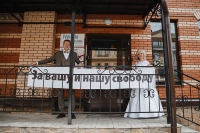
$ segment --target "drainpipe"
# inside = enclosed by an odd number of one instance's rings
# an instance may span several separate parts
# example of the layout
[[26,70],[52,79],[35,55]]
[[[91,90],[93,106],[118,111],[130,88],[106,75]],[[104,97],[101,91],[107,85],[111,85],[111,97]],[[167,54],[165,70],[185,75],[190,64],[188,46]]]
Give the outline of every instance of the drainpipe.
[[170,96],[171,100],[170,98],[171,114],[171,133],[177,133],[177,125],[176,114],[176,110],[175,93],[175,89],[174,76],[174,72],[172,56],[172,48],[171,44],[172,44],[170,24],[170,20],[169,13],[166,0],[161,0],[161,5],[164,16],[163,16],[165,20],[166,31],[167,47],[166,46],[168,54],[169,71],[169,81],[170,85],[169,83],[170,91]]
[[[72,122],[72,114],[71,116],[72,112],[72,98],[73,82],[73,73],[74,61],[73,63],[74,59],[73,54],[70,54],[70,68],[69,73],[70,77],[69,80],[70,78],[69,82],[68,99],[68,124],[70,125]],[[70,53],[74,53],[74,37],[75,29],[74,31],[75,27],[75,14],[76,16],[75,9],[75,4],[73,4],[72,7],[72,16],[71,31],[71,40],[70,49]]]

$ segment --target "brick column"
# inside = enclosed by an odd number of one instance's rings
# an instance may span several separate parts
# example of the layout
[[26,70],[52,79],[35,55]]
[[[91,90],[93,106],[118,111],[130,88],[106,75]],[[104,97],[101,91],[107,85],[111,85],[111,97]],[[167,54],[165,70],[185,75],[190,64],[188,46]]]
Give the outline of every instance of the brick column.
[[[21,47],[19,60],[19,64],[27,65],[34,61],[39,61],[37,60],[43,59],[49,57],[54,53],[55,43],[55,33],[56,25],[54,24],[24,24],[23,27],[22,32],[21,43]],[[52,11],[42,11],[38,12],[25,12],[24,15],[24,22],[54,22],[56,18],[56,13]]]
[[[50,57],[54,54],[55,44],[55,39],[56,25],[54,24],[34,24],[34,22],[54,22],[56,18],[56,13],[53,11],[40,11],[38,12],[25,12],[24,15],[24,22],[33,22],[33,24],[23,24],[21,41],[21,45],[19,59],[19,65],[30,65],[32,61],[33,62]],[[20,76],[18,79],[17,83],[17,87],[20,88],[20,94],[21,92],[22,93],[22,89],[24,89],[24,78],[28,79],[26,78],[28,77]],[[27,83],[25,83],[25,88],[27,89],[23,90],[23,94],[24,96],[28,95],[29,96],[27,88],[31,88],[27,86],[26,87]],[[15,95],[18,95],[18,91],[17,94]],[[18,96],[22,95],[22,94],[21,94]]]

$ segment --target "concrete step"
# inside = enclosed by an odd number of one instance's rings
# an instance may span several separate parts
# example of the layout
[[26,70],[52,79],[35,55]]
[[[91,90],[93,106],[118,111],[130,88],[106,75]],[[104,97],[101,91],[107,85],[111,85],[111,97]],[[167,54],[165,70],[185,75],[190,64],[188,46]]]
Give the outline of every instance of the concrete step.
[[[165,117],[156,118],[140,119],[124,118],[123,115],[113,114],[112,115],[108,114],[75,114],[77,119],[72,119],[72,123],[68,125],[67,113],[65,118],[57,119],[56,118],[57,115],[51,115],[47,113],[36,113],[20,112],[16,112],[8,113],[0,112],[0,133],[6,133],[15,131],[19,133],[28,132],[32,133],[37,132],[60,133],[60,132],[67,133],[75,132],[88,133],[114,133],[112,132],[119,133],[170,133],[171,131],[170,124],[167,124],[167,121]],[[177,133],[198,133],[198,131],[193,130],[179,124],[177,124]]]
[[182,126],[181,129],[181,133],[200,133],[198,131],[191,129],[185,126]]

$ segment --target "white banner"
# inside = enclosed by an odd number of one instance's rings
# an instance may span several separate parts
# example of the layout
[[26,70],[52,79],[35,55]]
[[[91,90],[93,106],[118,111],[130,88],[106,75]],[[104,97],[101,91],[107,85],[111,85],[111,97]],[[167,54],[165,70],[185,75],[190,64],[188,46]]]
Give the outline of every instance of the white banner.
[[[74,68],[73,83],[73,89],[116,89],[137,88],[155,88],[155,69],[153,68],[140,68],[140,70],[129,70],[125,71],[121,70],[110,70],[92,69],[88,69],[82,68],[80,69]],[[29,74],[28,81],[28,86],[34,87],[63,88],[69,88],[68,78],[69,72],[69,67],[32,67]]]

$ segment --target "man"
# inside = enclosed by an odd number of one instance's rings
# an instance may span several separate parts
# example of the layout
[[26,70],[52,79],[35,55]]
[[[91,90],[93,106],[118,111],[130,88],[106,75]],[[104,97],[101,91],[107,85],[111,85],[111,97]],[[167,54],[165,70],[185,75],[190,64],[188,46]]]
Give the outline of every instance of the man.
[[[69,67],[70,65],[70,55],[73,54],[74,59],[73,62],[75,66],[75,61],[78,65],[80,62],[80,61],[78,57],[76,52],[72,53],[70,52],[70,40],[64,40],[63,45],[64,50],[63,51],[59,51],[55,53],[52,57],[36,62],[34,62],[30,65],[38,65],[48,63],[54,61],[56,62],[56,66],[59,67]],[[58,89],[58,104],[59,110],[60,112],[64,112],[64,102],[63,89],[61,88],[62,89]],[[74,111],[75,107],[75,100],[74,93],[72,93],[72,108]],[[65,114],[64,113],[61,113],[56,117],[59,118],[65,117]],[[76,119],[76,117],[72,112],[72,119]]]

